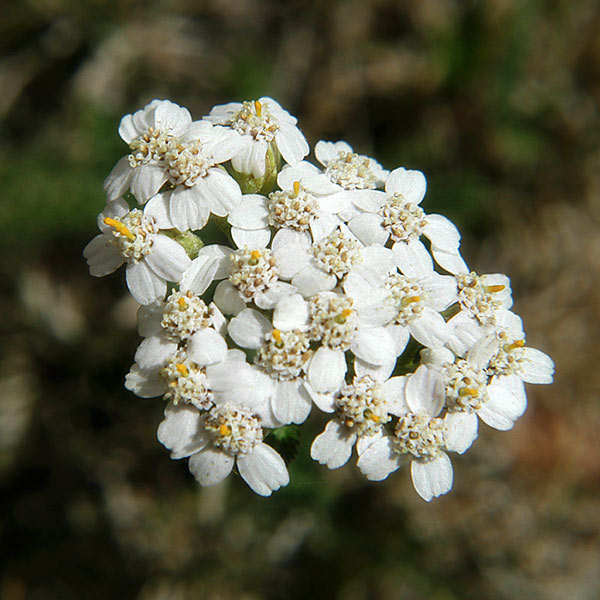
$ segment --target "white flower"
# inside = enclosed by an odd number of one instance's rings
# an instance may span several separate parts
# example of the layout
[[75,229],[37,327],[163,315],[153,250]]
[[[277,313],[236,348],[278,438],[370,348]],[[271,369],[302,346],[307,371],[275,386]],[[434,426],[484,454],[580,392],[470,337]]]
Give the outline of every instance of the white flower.
[[102,233],[98,235],[88,243],[83,252],[93,276],[104,276],[113,272],[124,263],[127,263],[126,272],[127,285],[135,300],[142,304],[149,304],[164,297],[167,289],[166,281],[178,282],[191,262],[182,246],[165,235],[160,234],[151,210],[131,210],[122,198],[108,204],[98,218],[98,224]]
[[147,199],[156,194],[166,179],[163,161],[173,138],[183,132],[192,121],[189,110],[167,100],[155,100],[133,114],[128,114],[122,118],[119,128],[120,137],[130,146],[131,154],[121,159],[113,169],[105,181],[104,186],[109,202],[121,197],[129,188],[139,203],[144,203]]
[[309,346],[310,339],[307,333],[298,329],[285,331],[274,328],[269,320],[254,309],[246,308],[231,320],[228,327],[228,333],[237,345],[243,348],[257,350],[255,362],[272,380],[271,407],[276,418],[283,423],[303,423],[310,413],[312,402],[304,383],[304,374],[307,363],[312,353]]
[[382,325],[380,316],[373,312],[369,306],[364,306],[359,303],[355,307],[350,297],[332,292],[322,292],[307,300],[298,295],[293,295],[285,298],[276,306],[273,319],[274,326],[281,331],[289,331],[293,330],[306,331],[312,340],[321,344],[311,358],[306,370],[309,391],[317,393],[312,398],[325,411],[323,401],[319,401],[318,394],[334,394],[343,384],[347,368],[345,352],[349,351],[368,365],[387,365],[394,362],[396,357],[396,347],[392,337]]
[[158,440],[170,450],[173,459],[189,457],[189,469],[202,486],[211,486],[223,480],[236,465],[240,475],[257,494],[267,496],[289,482],[289,476],[284,461],[275,450],[263,442],[263,427],[272,427],[278,424],[271,416],[267,398],[263,392],[264,386],[257,373],[246,364],[240,362],[237,369],[230,368],[222,373],[223,380],[237,382],[237,386],[214,394],[214,406],[204,413],[187,404],[169,404],[165,411],[165,418],[158,428]]
[[311,457],[315,460],[331,469],[336,469],[344,465],[349,460],[355,442],[359,452],[382,436],[382,428],[391,418],[390,414],[394,409],[395,402],[399,399],[403,402],[406,377],[393,377],[385,381],[377,381],[368,375],[355,376],[352,384],[343,386],[332,402],[332,408],[337,415],[327,423],[324,431],[315,438],[311,446]]
[[273,144],[288,164],[294,164],[302,160],[309,153],[309,147],[304,136],[296,125],[297,120],[286,111],[272,98],[263,97],[258,100],[240,103],[234,102],[214,107],[205,119],[213,123],[229,126],[242,137],[243,143],[242,147],[232,158],[232,165],[235,171],[254,175],[257,179],[265,174],[267,149]]
[[456,302],[456,284],[453,277],[440,275],[432,270],[422,272],[419,276],[407,277],[398,273],[390,274],[382,280],[364,269],[359,273],[349,273],[343,283],[344,291],[358,303],[365,304],[364,311],[369,310],[378,314],[382,324],[387,324],[386,329],[395,340],[397,356],[403,352],[411,336],[426,347],[433,347],[445,344],[451,337],[451,331],[440,313]]
[[509,310],[512,306],[512,297],[509,277],[502,274],[488,274],[480,275],[472,273],[462,273],[455,275],[457,282],[459,312],[448,320],[448,325],[453,331],[453,335],[449,342],[449,346],[458,355],[464,355],[469,348],[479,339],[488,333],[497,329],[522,330],[522,324],[520,318]]
[[168,182],[173,189],[162,193],[152,199],[153,202],[163,204],[162,208],[154,207],[166,218],[164,228],[174,227],[181,231],[203,229],[211,213],[221,217],[227,216],[241,202],[242,194],[238,183],[219,165],[230,159],[239,147],[241,140],[236,134],[227,128],[215,126],[205,121],[198,121],[190,124],[181,134],[170,143],[162,162],[164,169],[164,183]]
[[302,295],[309,297],[319,292],[332,290],[347,274],[355,270],[368,269],[382,277],[395,269],[393,251],[378,245],[364,246],[348,229],[343,223],[327,236],[312,242],[309,234],[282,228],[275,236],[272,245],[281,279],[289,279]]
[[550,357],[541,351],[525,345],[524,334],[503,329],[491,333],[479,339],[468,352],[465,359],[456,358],[447,350],[444,358],[441,350],[436,359],[437,364],[443,364],[443,373],[446,384],[447,407],[450,412],[460,412],[468,414],[475,414],[491,427],[501,430],[511,429],[516,421],[525,411],[527,404],[524,382],[539,384],[550,384],[553,379],[554,365]]
[[317,159],[325,168],[325,173],[332,182],[347,190],[354,190],[375,189],[383,186],[389,173],[375,160],[366,156],[355,153],[350,145],[344,141],[334,142],[319,141],[315,147],[315,155]]
[[458,416],[448,415],[443,418],[438,416],[443,407],[444,395],[444,385],[440,375],[422,364],[414,373],[408,376],[404,389],[405,404],[398,402],[394,412],[400,416],[393,435],[384,435],[363,449],[357,464],[359,468],[368,479],[376,481],[384,479],[392,472],[400,467],[405,457],[411,458],[411,473],[413,484],[418,494],[427,501],[446,493],[452,488],[453,472],[451,461],[445,451],[455,451],[461,453],[467,450],[477,436],[477,428],[472,428],[472,422],[466,422]]
[[160,368],[173,356],[182,342],[186,342],[186,348],[192,359],[199,364],[204,365],[215,363],[223,359],[227,350],[227,346],[223,337],[226,332],[226,321],[215,304],[206,305],[204,301],[189,290],[173,290],[166,301],[158,301],[146,307],[141,307],[138,313],[138,325],[140,334],[146,336],[136,351],[135,361],[143,369]]
[[384,245],[390,238],[393,243],[392,247],[398,258],[398,265],[405,275],[411,276],[423,269],[432,270],[432,257],[419,239],[422,235],[430,240],[432,253],[436,263],[451,273],[465,272],[467,268],[459,252],[461,236],[457,229],[447,218],[437,214],[426,214],[419,205],[424,198],[427,185],[425,177],[422,172],[415,170],[407,170],[401,167],[391,172],[385,184],[385,194],[380,192],[373,193],[369,196],[358,196],[352,200],[360,212],[349,221],[348,225],[351,231],[365,244],[378,243]]

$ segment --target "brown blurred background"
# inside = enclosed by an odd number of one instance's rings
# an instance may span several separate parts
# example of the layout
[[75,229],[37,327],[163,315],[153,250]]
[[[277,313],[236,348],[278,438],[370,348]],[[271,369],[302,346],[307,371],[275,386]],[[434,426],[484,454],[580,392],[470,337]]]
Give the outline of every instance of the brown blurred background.
[[[600,596],[600,290],[600,5],[594,0],[335,0],[331,1],[193,0],[5,0],[0,25],[0,507],[0,597],[7,600],[132,598],[142,600],[273,600],[319,598],[350,600],[556,599],[597,600]],[[121,387],[137,343],[134,304],[126,297],[122,271],[101,281],[90,277],[80,251],[96,232],[95,217],[104,205],[102,180],[127,149],[117,136],[118,119],[156,97],[177,101],[199,118],[217,103],[271,95],[295,115],[309,141],[345,139],[359,152],[376,156],[388,169],[402,166],[424,170],[430,182],[424,210],[448,215],[462,230],[464,257],[477,272],[505,272],[512,277],[516,311],[523,316],[529,344],[550,353],[557,365],[553,386],[529,386],[529,410],[511,432],[500,433],[481,425],[479,440],[466,456],[456,457],[454,490],[428,505],[415,494],[405,469],[381,484],[367,484],[352,465],[331,473],[308,459],[309,436],[323,425],[315,410],[291,472],[292,484],[269,499],[258,498],[235,476],[216,488],[200,490],[182,462],[173,462],[155,438],[163,401],[137,399]]]

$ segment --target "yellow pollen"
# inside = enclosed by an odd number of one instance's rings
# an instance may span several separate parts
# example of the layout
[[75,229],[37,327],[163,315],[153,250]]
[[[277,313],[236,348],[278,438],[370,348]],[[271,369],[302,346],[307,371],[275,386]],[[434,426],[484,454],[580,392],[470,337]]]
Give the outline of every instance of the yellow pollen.
[[185,310],[188,306],[184,298],[182,297],[180,297],[177,301],[178,305],[181,310]]
[[231,434],[231,429],[228,425],[224,424],[221,424],[219,428],[219,433],[221,436],[225,436]]
[[300,182],[298,181],[294,181],[293,184],[294,195],[297,196],[298,196],[300,189]]
[[135,240],[135,236],[124,224],[117,220],[109,217],[104,218],[104,223],[109,226],[114,228],[119,234],[123,235],[131,240]]
[[281,331],[277,329],[275,329],[272,331],[272,335],[274,339],[278,342],[282,341],[281,340]]
[[352,310],[350,309],[345,309],[341,311],[341,316],[345,318],[349,317],[352,313]]
[[459,396],[464,396],[469,395],[473,397],[477,396],[479,391],[473,388],[468,388],[464,387],[459,389]]
[[380,421],[380,417],[379,416],[375,414],[370,414],[368,418],[374,422],[377,423]]
[[260,252],[257,250],[252,250],[250,254],[251,258],[255,260],[258,260],[261,256]]
[[517,348],[522,348],[525,344],[525,340],[516,340],[516,341],[510,344],[505,346],[505,351],[509,352]]
[[403,305],[407,305],[411,303],[416,303],[420,301],[421,299],[421,297],[417,295],[418,296],[413,296],[407,297],[402,300]]
[[262,113],[262,105],[257,99],[254,103],[256,114],[259,117],[261,117]]
[[506,286],[501,284],[496,285],[484,286],[485,290],[490,293],[496,293],[504,290]]
[[177,370],[182,376],[187,377],[189,373],[189,372],[186,366],[182,363],[179,363],[175,365],[175,366]]

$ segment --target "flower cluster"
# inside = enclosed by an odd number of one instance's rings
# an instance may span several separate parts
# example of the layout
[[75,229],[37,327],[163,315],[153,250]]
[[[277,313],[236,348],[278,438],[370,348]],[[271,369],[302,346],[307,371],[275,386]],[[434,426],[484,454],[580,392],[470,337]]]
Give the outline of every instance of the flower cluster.
[[122,120],[118,131],[131,152],[119,161],[106,180],[107,205],[98,220],[100,232],[83,251],[93,276],[108,275],[125,262],[127,287],[139,306],[139,332],[142,338],[124,386],[141,397],[163,396],[167,406],[157,436],[175,459],[189,458],[189,468],[202,486],[221,482],[234,468],[256,493],[267,496],[290,481],[286,464],[268,435],[304,423],[315,406],[331,418],[310,446],[311,458],[332,469],[342,467],[355,451],[359,470],[370,480],[381,480],[408,461],[416,492],[427,501],[451,490],[453,475],[450,453],[464,453],[477,437],[479,420],[498,430],[509,430],[526,408],[525,383],[551,383],[554,365],[548,355],[526,345],[521,319],[513,311],[509,278],[500,274],[477,274],[469,270],[460,253],[460,232],[445,216],[426,213],[421,205],[427,189],[424,173],[399,167],[389,172],[373,159],[356,153],[347,143],[319,141],[313,149],[317,165],[305,160],[310,149],[294,118],[270,97],[254,101],[216,106],[205,118],[194,122],[187,110],[167,100],[156,100]]

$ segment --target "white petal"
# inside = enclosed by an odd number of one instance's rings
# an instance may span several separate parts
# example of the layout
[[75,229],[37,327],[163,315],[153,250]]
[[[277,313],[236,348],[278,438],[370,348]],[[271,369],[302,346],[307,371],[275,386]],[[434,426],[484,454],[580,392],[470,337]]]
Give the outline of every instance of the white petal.
[[185,270],[191,265],[191,261],[183,247],[177,242],[164,235],[159,234],[153,238],[151,250],[145,259],[147,263],[158,276],[166,280],[175,282],[180,280]]
[[396,263],[401,272],[408,277],[413,277],[417,278],[429,275],[433,270],[433,261],[429,253],[423,244],[419,240],[408,242],[396,242],[392,248],[396,256]]
[[409,410],[405,397],[405,391],[407,380],[407,376],[396,376],[389,379],[383,383],[383,391],[387,404],[387,409],[389,413],[398,416],[406,414]]
[[278,149],[281,155],[286,162],[293,165],[303,159],[308,153],[310,149],[306,140],[298,128],[283,123],[275,136],[275,140]]
[[446,493],[451,489],[453,481],[453,471],[451,462],[448,456],[443,453],[436,459],[428,461],[413,460],[411,466],[411,474],[414,487],[418,494],[425,500],[429,502],[433,497],[437,497]]
[[273,309],[279,301],[287,296],[295,294],[297,290],[294,286],[286,282],[276,281],[263,292],[256,293],[253,299],[257,307],[263,309]]
[[[227,213],[236,208],[242,200],[242,193],[238,183],[227,172],[220,168],[212,168],[202,180],[202,193],[206,196],[216,199],[225,209]],[[221,216],[226,216],[223,214],[215,213]]]
[[237,314],[246,307],[246,305],[239,292],[228,280],[224,280],[217,285],[213,300],[220,310],[225,314]]
[[379,244],[383,246],[387,241],[389,234],[382,225],[382,216],[371,214],[359,214],[348,222],[348,227],[357,238],[365,245],[374,244]]
[[362,361],[358,358],[355,358],[354,367],[355,374],[359,377],[366,375],[370,376],[377,381],[383,381],[389,378],[395,367],[396,363],[396,357],[394,356],[387,362],[378,366]]
[[138,332],[142,337],[146,337],[159,334],[162,330],[162,326],[161,324],[165,303],[161,301],[157,301],[149,305],[144,305],[140,306],[137,312],[137,318]]
[[123,264],[124,259],[117,247],[113,242],[113,238],[107,234],[99,234],[92,239],[85,247],[83,253],[87,261],[90,268],[90,275],[97,277],[104,276],[114,272],[117,268]]
[[386,479],[390,473],[398,469],[401,463],[401,458],[394,450],[394,445],[391,436],[386,435],[377,440],[366,448],[361,453],[357,465],[360,470],[366,478],[372,481],[380,481]]
[[207,487],[219,483],[229,475],[233,467],[234,462],[234,458],[219,449],[209,447],[191,456],[188,464],[188,468],[200,485]]
[[522,363],[523,371],[521,376],[524,381],[534,384],[549,384],[553,382],[554,364],[551,358],[543,352],[537,349],[524,346],[523,351],[524,359]]
[[107,177],[104,182],[104,189],[107,195],[107,200],[111,202],[119,198],[128,190],[132,174],[132,170],[129,164],[128,156],[123,156],[113,168]]
[[319,216],[310,222],[310,229],[314,242],[318,241],[328,236],[340,225],[341,221],[337,215],[321,212]]
[[523,395],[517,396],[511,391],[510,386],[503,385],[503,378],[495,378],[487,388],[487,393],[488,399],[477,412],[478,416],[489,426],[499,430],[508,430],[512,428],[516,419],[522,415],[526,408],[526,397]]
[[158,440],[166,447],[171,450],[171,457],[175,459],[183,458],[189,456],[204,447],[206,442],[199,426],[200,420],[200,413],[196,408],[189,405],[181,404],[176,406],[171,403],[166,408],[164,412],[165,418],[159,425],[157,433]]
[[400,194],[411,203],[415,204],[419,204],[425,195],[427,187],[426,179],[423,173],[417,170],[410,170],[400,167],[391,172],[387,180],[385,189],[389,195]]
[[424,307],[421,315],[409,323],[408,327],[412,336],[419,342],[425,346],[430,348],[444,345],[450,338],[452,331],[447,325],[443,317],[438,313],[428,307]]
[[404,351],[410,339],[410,333],[407,327],[400,325],[389,325],[385,328],[391,336],[394,341],[395,349],[395,355],[400,356]]
[[312,400],[300,379],[292,381],[283,381],[278,383],[275,388],[275,393],[272,399],[271,404],[274,415],[282,424],[295,423],[299,424],[304,422],[310,413],[312,405]]
[[337,469],[344,465],[350,458],[354,444],[356,440],[356,434],[351,432],[340,423],[338,419],[333,419],[328,422],[324,431],[314,439],[310,451],[311,457],[322,465],[326,465],[330,469]]
[[452,333],[447,345],[459,356],[462,356],[480,339],[486,334],[486,329],[481,326],[478,321],[470,316],[467,311],[462,310],[446,322]]
[[416,413],[424,413],[432,416],[436,416],[442,408],[444,400],[445,390],[443,379],[437,369],[431,369],[422,364],[408,379],[405,392],[407,404],[411,410]]
[[159,299],[163,299],[166,293],[167,286],[165,280],[157,275],[146,263],[143,259],[142,261],[129,263],[126,270],[126,280],[128,288],[135,300],[141,304],[149,304]]
[[251,230],[267,228],[269,225],[268,219],[269,213],[267,198],[261,195],[255,194],[243,195],[239,205],[230,212],[227,221],[234,227]]
[[210,244],[201,248],[198,254],[198,257],[203,256],[209,258],[216,258],[218,263],[218,267],[213,279],[224,279],[228,277],[231,260],[230,258],[233,252],[233,249],[227,246],[216,244]]
[[334,274],[328,274],[315,267],[308,265],[293,277],[291,282],[304,297],[310,297],[322,291],[327,291],[331,290],[336,286],[337,280]]
[[169,215],[169,210],[172,193],[168,192],[166,193],[160,193],[152,197],[146,204],[144,210],[144,214],[153,218],[158,229],[171,229],[175,227]]
[[333,350],[323,346],[315,352],[310,361],[308,369],[308,381],[313,389],[317,392],[324,393],[333,392],[337,390],[343,383],[346,370],[346,362],[344,353],[340,350]]
[[227,352],[227,344],[221,335],[211,328],[203,328],[193,334],[189,340],[187,349],[189,357],[200,366],[205,366],[219,362],[224,359]]
[[359,358],[364,361],[373,365],[382,365],[388,363],[391,359],[396,357],[396,346],[393,338],[385,328],[381,327],[366,328],[362,327],[358,330],[356,337],[351,346],[351,351]]
[[159,396],[165,393],[167,390],[165,383],[156,370],[146,371],[142,369],[135,363],[126,375],[125,380],[125,388],[131,391],[141,398],[150,398]]
[[304,331],[307,329],[309,322],[309,305],[300,294],[292,294],[286,296],[279,300],[275,308],[272,319],[274,328],[284,331],[290,331],[296,329]]
[[228,328],[228,333],[237,345],[246,348],[258,349],[263,343],[266,335],[272,328],[270,321],[254,309],[246,308],[230,321]]
[[139,166],[134,168],[131,178],[130,187],[132,193],[141,205],[158,193],[163,184],[166,180],[166,175],[164,170],[161,166],[153,164],[149,164]]
[[260,442],[249,454],[237,456],[237,464],[240,475],[254,492],[262,496],[269,496],[272,492],[289,483],[289,475],[284,461],[278,453],[272,448],[266,444]]
[[394,254],[390,249],[375,245],[365,247],[362,252],[363,260],[361,266],[368,268],[381,276],[385,276],[389,273],[395,270],[395,266],[396,258]]
[[205,226],[209,216],[209,212],[206,207],[202,197],[199,193],[197,187],[188,188],[180,186],[170,193],[169,208],[169,217],[174,227],[180,231],[195,230],[201,229]]
[[161,334],[145,338],[138,347],[135,353],[135,362],[143,369],[157,369],[163,367],[175,353],[177,349],[177,343],[168,339],[165,333],[161,331]]
[[465,262],[458,251],[458,250],[451,252],[447,252],[432,245],[431,251],[437,264],[450,273],[455,274],[464,273],[468,273],[469,269]]
[[354,190],[342,192],[340,195],[344,194],[352,199],[353,204],[361,211],[369,213],[377,213],[386,201],[388,195],[384,192],[376,190],[365,189],[363,190]]
[[231,235],[235,243],[238,248],[243,248],[246,246],[250,248],[257,248],[266,247],[270,241],[271,233],[269,228],[250,230],[242,229],[235,227],[231,227]]
[[180,286],[180,291],[191,291],[197,295],[202,295],[210,285],[215,278],[218,266],[218,260],[214,257],[202,255],[192,261],[190,265],[183,274],[181,279]]
[[274,237],[272,247],[273,251],[275,252],[293,245],[297,245],[301,248],[301,252],[306,253],[311,244],[310,235],[304,232],[300,232],[289,229],[280,229]]
[[477,437],[478,431],[478,419],[476,413],[460,412],[448,413],[444,419],[446,430],[444,437],[447,449],[462,454],[470,447]]
[[334,393],[323,393],[315,392],[309,384],[305,382],[304,385],[307,392],[316,406],[322,411],[326,413],[332,413],[335,408],[335,397]]
[[[300,271],[308,266],[310,257],[303,245],[293,243],[287,246],[278,245],[274,252],[274,256],[276,261],[278,274],[283,279],[291,279]],[[272,244],[275,246],[275,239]]]
[[457,285],[455,277],[451,276],[445,276],[434,272],[430,276],[419,281],[420,284],[427,293],[428,303],[430,307],[439,312],[446,310],[450,306],[457,301]]
[[351,432],[336,419],[333,419],[327,423],[324,431],[314,439],[310,449],[310,455],[312,459],[318,461],[320,464],[325,465],[330,469],[338,469],[346,464],[352,453],[352,449],[356,440],[356,434]]
[[436,214],[430,214],[425,217],[426,224],[423,234],[430,240],[432,245],[444,252],[451,253],[458,250],[460,243],[461,236],[458,230],[454,224],[444,216]]

